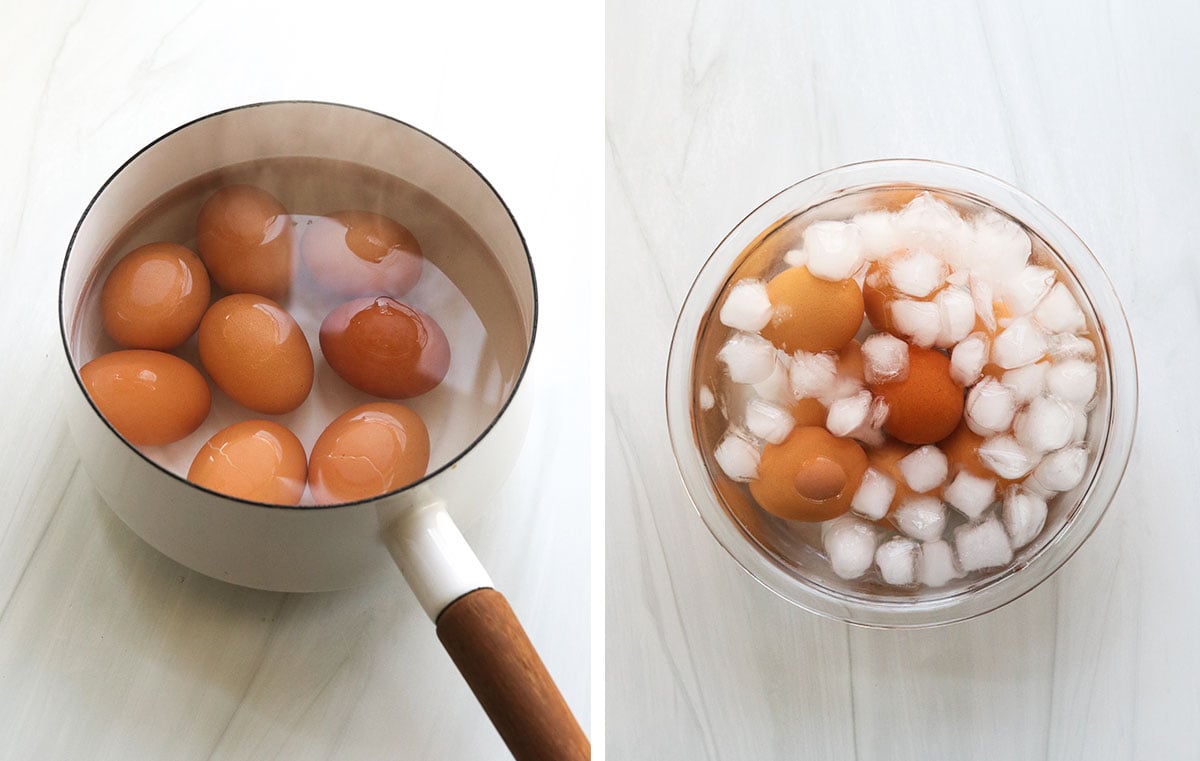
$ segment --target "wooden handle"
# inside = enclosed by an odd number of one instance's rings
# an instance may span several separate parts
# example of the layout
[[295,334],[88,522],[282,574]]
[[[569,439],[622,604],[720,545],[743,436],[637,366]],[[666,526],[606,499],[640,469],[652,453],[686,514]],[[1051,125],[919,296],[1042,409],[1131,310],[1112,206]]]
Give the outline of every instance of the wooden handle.
[[590,744],[553,681],[504,596],[492,588],[481,588],[458,598],[439,615],[436,625],[438,637],[517,761],[584,761],[590,758]]

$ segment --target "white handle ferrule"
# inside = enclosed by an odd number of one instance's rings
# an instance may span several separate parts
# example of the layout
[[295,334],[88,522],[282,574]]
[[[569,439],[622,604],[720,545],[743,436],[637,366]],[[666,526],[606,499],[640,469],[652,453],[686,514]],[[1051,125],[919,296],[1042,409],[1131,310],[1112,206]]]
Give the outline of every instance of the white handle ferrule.
[[434,622],[445,608],[460,597],[476,589],[493,586],[492,580],[441,503],[435,503],[402,511],[384,531],[386,544],[395,562],[426,613]]

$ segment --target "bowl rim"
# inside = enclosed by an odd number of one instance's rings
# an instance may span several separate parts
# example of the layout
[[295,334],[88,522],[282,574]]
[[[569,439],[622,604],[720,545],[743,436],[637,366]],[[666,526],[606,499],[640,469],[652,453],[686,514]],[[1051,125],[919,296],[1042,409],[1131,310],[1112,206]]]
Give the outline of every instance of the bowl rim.
[[[64,353],[78,389],[92,410],[115,437],[138,457],[159,471],[188,487],[220,499],[256,507],[307,512],[330,510],[374,504],[414,490],[453,468],[487,436],[508,410],[525,380],[536,341],[540,310],[536,273],[526,237],[507,203],[487,177],[457,150],[427,131],[399,118],[364,107],[324,100],[283,99],[255,102],[224,108],[192,119],[160,135],[135,152],[114,170],[88,201],[73,230],[65,252],[59,278],[58,297],[58,317],[60,337]],[[99,199],[113,182],[136,160],[175,134],[208,120],[239,111],[297,105],[357,111],[380,118],[425,137],[446,150],[465,165],[477,177],[500,204],[518,237],[530,277],[531,303],[530,336],[519,372],[504,402],[477,436],[464,448],[438,468],[427,473],[420,479],[400,488],[373,497],[347,502],[323,505],[285,505],[254,501],[218,492],[194,483],[162,466],[125,439],[100,412],[83,385],[68,339],[64,299],[67,271],[79,232]]]
[[[1095,255],[1074,230],[1042,203],[1009,183],[981,171],[946,162],[915,158],[892,158],[857,162],[828,169],[789,185],[757,206],[726,234],[701,267],[687,293],[672,335],[666,371],[666,406],[668,430],[676,466],[692,505],[716,540],[752,578],[788,602],[825,617],[869,628],[910,629],[945,625],[982,615],[1022,597],[1052,576],[1081,547],[1105,515],[1126,470],[1136,429],[1138,390],[1136,359],[1129,324],[1109,278]],[[849,193],[900,185],[947,191],[980,202],[1012,217],[1044,239],[1060,264],[1070,272],[1097,319],[1099,339],[1107,361],[1107,425],[1090,469],[1090,479],[1058,529],[1024,561],[972,582],[943,597],[881,601],[842,592],[784,570],[781,565],[722,504],[700,452],[692,416],[692,371],[699,334],[749,242],[788,218]],[[1006,208],[1005,203],[1022,206],[1022,214]],[[1063,253],[1064,241],[1071,251]]]

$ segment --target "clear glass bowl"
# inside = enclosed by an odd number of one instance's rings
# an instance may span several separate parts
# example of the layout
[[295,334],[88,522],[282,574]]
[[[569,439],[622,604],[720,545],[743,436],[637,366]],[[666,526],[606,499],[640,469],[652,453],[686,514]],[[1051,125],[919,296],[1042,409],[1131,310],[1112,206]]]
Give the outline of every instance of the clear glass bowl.
[[[1009,184],[971,169],[933,161],[898,159],[852,164],[820,173],[785,189],[754,210],[725,237],[698,274],[682,308],[671,344],[666,387],[668,425],[678,468],[697,511],[719,543],[760,583],[803,609],[850,623],[885,628],[914,628],[941,625],[977,616],[1009,603],[1037,586],[1063,565],[1093,532],[1112,500],[1128,462],[1137,416],[1137,371],[1131,333],[1113,287],[1096,258],[1078,236],[1045,206]],[[989,206],[1021,223],[1079,301],[1098,346],[1099,389],[1085,439],[1091,460],[1081,485],[1050,500],[1049,516],[1039,537],[1017,552],[1009,566],[985,576],[973,575],[939,588],[893,589],[878,583],[842,580],[832,572],[819,547],[819,526],[779,520],[757,507],[740,486],[713,472],[712,459],[703,442],[716,441],[697,414],[699,378],[712,372],[713,337],[723,333],[714,309],[731,283],[760,267],[765,253],[788,230],[802,229],[809,219],[847,217],[867,206],[911,194],[916,190],[929,190],[962,204]]]

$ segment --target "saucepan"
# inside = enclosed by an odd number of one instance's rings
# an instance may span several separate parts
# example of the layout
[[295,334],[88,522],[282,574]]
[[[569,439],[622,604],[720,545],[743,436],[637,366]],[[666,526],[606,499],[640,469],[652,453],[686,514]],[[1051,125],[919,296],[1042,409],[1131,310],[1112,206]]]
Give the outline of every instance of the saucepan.
[[[437,138],[380,113],[332,103],[287,101],[248,105],[205,116],[166,134],[129,159],[99,190],[81,217],[67,250],[60,286],[60,323],[65,351],[75,382],[69,386],[69,423],[84,466],[105,501],[130,529],[158,550],[191,569],[230,583],[268,590],[295,592],[337,590],[375,581],[398,566],[457,666],[517,759],[575,759],[589,756],[588,742],[519,623],[456,526],[481,512],[514,463],[527,430],[532,394],[524,378],[534,344],[538,307],[533,266],[521,230],[495,189],[469,162]],[[447,331],[468,336],[452,346],[450,369],[439,389],[410,402],[428,422],[432,450],[426,475],[401,488],[358,501],[283,506],[230,496],[189,482],[185,462],[217,427],[230,421],[235,404],[214,387],[209,419],[190,437],[168,446],[134,447],[100,412],[82,382],[80,368],[105,350],[106,336],[94,301],[116,257],[150,239],[193,228],[198,205],[215,187],[248,179],[275,194],[293,214],[324,215],[336,207],[369,208],[403,218],[425,245],[426,269],[413,293],[434,304]],[[313,395],[325,400],[273,418],[293,428],[307,449],[337,404],[353,402],[353,394],[321,359],[314,332],[307,331],[317,357]],[[326,312],[328,303],[294,308],[300,326]],[[175,351],[185,360],[196,356],[195,337]],[[307,166],[320,169],[318,182],[297,181]],[[295,266],[296,278],[309,277],[312,267]]]

